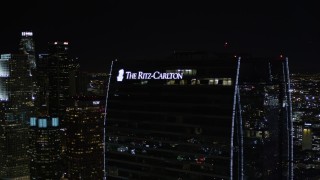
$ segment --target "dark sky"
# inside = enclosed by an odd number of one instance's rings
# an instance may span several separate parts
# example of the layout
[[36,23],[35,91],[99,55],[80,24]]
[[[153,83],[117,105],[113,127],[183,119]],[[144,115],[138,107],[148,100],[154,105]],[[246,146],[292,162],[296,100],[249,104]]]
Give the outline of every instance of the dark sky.
[[320,23],[318,6],[306,1],[292,2],[248,1],[205,1],[195,0],[186,2],[181,0],[172,1],[158,0],[141,1],[101,0],[80,1],[54,0],[43,0],[39,1],[24,1],[18,2],[10,1],[8,5],[1,4],[0,17],[1,22],[0,45],[0,53],[6,53],[15,52],[18,46],[21,31],[32,30],[34,33],[37,53],[44,52],[47,46],[47,42],[56,40],[69,41],[71,53],[79,58],[84,69],[105,71],[108,67],[107,62],[116,58],[150,58],[167,57],[175,50],[197,50],[213,52],[220,52],[225,51],[224,46],[225,41],[229,43],[229,51],[247,53],[260,57],[275,57],[283,54],[289,57],[290,65],[292,72],[303,71],[309,71],[320,72],[320,59],[317,55],[320,50],[320,27]]

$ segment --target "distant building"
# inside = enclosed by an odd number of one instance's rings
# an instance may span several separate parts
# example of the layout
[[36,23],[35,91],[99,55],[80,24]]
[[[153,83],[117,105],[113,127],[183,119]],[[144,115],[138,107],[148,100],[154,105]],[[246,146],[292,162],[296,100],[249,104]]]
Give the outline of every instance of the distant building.
[[87,94],[91,95],[102,96],[106,94],[106,84],[108,77],[106,73],[88,73],[87,78],[88,81],[86,82]]
[[104,97],[100,98],[89,96],[91,97],[82,97],[74,98],[74,104],[66,108],[66,126],[67,124],[66,138],[67,150],[66,148],[67,168],[67,174],[68,178],[73,179],[103,179],[103,139],[104,101]]
[[61,157],[61,142],[60,123],[58,117],[50,117],[44,116],[46,117],[31,117],[29,127],[30,125],[30,152],[31,156],[30,161],[30,167],[31,179],[39,180],[37,179],[55,180],[62,176]]
[[38,90],[38,91],[36,99],[37,108],[39,108],[46,111],[47,113],[49,110],[49,82],[48,73],[49,67],[48,54],[39,54],[37,60],[36,80],[39,89]]
[[69,97],[69,90],[70,86],[69,75],[71,67],[71,60],[68,53],[68,42],[55,42],[49,44],[49,55],[47,61],[48,61],[47,74],[48,72],[49,85],[48,89],[49,93],[49,114],[56,115],[60,117],[64,115],[67,104],[67,101]]
[[294,120],[294,129],[295,133],[294,140],[295,155],[294,158],[296,166],[295,173],[297,179],[318,179],[320,167],[319,163],[320,155],[319,151],[320,149],[320,125],[319,121],[320,113],[320,100],[319,96],[320,86],[320,74],[300,73],[296,74],[292,74],[292,87]]
[[0,59],[0,102],[8,101],[9,98],[8,85],[9,71],[10,73],[8,58],[2,59],[1,57]]
[[304,129],[303,127],[302,142],[302,150],[312,150],[312,130],[310,126],[311,126],[311,124],[309,125],[305,125]]
[[8,108],[4,113],[7,121],[20,121],[27,122],[27,115],[32,113],[34,106],[34,91],[32,77],[31,72],[30,63],[28,59],[29,55],[17,54],[2,54],[0,60],[0,69],[1,73],[0,78],[1,85],[0,86],[0,101],[7,101],[6,105]]
[[288,59],[286,58],[275,59],[259,58],[244,58],[241,65],[240,78],[240,85],[241,105],[245,137],[244,140],[245,176],[251,179],[258,179],[262,178],[271,179],[293,179],[293,131],[291,93]]
[[39,104],[47,108],[48,114],[60,117],[63,124],[63,118],[68,101],[69,97],[74,93],[75,86],[74,79],[74,75],[73,71],[77,70],[78,66],[75,62],[70,56],[68,51],[69,49],[68,42],[54,42],[49,44],[49,46],[47,54],[40,54],[38,62],[37,74],[38,84],[40,85],[39,96]]
[[1,116],[0,125],[0,179],[11,178],[29,179],[29,163],[28,150],[29,146],[28,139],[28,133],[27,118],[33,113],[34,107],[34,93],[30,62],[28,54],[2,54],[0,60],[0,99],[1,103],[0,118]]
[[23,32],[20,44],[20,54],[1,54],[0,61],[0,121],[0,179],[14,179],[18,180],[30,179],[29,159],[28,152],[29,148],[28,125],[28,119],[30,115],[34,113],[35,107],[36,86],[32,73],[36,66],[35,59],[34,44],[32,38],[32,32]]
[[28,152],[29,148],[28,137],[28,128],[25,124],[17,122],[6,122],[2,121],[0,124],[0,179],[21,180],[30,180],[29,159]]
[[33,69],[37,68],[36,67],[36,60],[35,47],[33,39],[33,32],[31,31],[21,32],[21,38],[19,46],[20,46],[19,49],[22,54],[27,54],[29,55],[28,58],[30,62],[30,67]]

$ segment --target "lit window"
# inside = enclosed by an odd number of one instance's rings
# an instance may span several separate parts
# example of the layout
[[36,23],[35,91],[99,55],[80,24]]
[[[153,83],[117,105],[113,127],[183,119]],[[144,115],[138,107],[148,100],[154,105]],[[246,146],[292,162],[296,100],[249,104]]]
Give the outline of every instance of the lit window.
[[52,120],[52,126],[54,127],[58,127],[59,125],[59,118],[57,117],[53,117]]
[[30,126],[36,126],[36,117],[31,117],[30,120]]
[[47,126],[47,119],[39,119],[39,122],[38,127],[41,128],[46,128]]

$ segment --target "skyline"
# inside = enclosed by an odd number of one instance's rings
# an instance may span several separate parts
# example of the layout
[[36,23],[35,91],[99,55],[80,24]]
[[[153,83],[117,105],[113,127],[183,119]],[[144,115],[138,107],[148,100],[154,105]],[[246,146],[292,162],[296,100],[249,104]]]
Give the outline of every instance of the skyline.
[[[204,3],[178,3],[133,2],[127,3],[109,1],[103,5],[94,1],[87,3],[65,3],[58,0],[53,3],[36,1],[3,8],[0,15],[3,26],[0,35],[0,123],[0,179],[80,179],[150,179],[205,180],[214,178],[225,179],[268,179],[319,178],[320,160],[320,101],[319,92],[320,74],[297,73],[307,69],[317,72],[317,49],[318,33],[311,7],[302,4],[290,4],[290,9],[285,3],[269,4],[223,2],[214,6]],[[40,56],[36,60],[36,54],[47,53]],[[305,17],[294,14],[299,11]],[[80,65],[72,58],[79,59]],[[215,51],[218,56],[211,56]]]
[[[41,53],[46,50],[48,42],[57,41],[69,41],[71,55],[79,57],[81,66],[91,70],[105,71],[110,61],[116,59],[152,59],[170,56],[174,50],[221,52],[247,53],[257,57],[277,57],[282,54],[289,57],[291,72],[309,71],[317,72],[318,59],[317,54],[319,47],[319,37],[315,6],[306,2],[300,3],[271,3],[267,4],[248,2],[241,3],[229,2],[220,2],[212,5],[204,2],[196,3],[162,2],[127,2],[111,1],[104,3],[93,1],[89,3],[77,2],[77,4],[60,1],[50,2],[32,1],[34,2],[19,2],[19,6],[14,6],[15,2],[10,2],[6,9],[0,12],[1,22],[6,25],[1,29],[0,40],[0,54],[17,52],[21,31],[33,30],[36,49],[37,53]],[[8,14],[10,9],[14,10],[15,18],[11,18]],[[228,42],[228,51],[223,45]]]

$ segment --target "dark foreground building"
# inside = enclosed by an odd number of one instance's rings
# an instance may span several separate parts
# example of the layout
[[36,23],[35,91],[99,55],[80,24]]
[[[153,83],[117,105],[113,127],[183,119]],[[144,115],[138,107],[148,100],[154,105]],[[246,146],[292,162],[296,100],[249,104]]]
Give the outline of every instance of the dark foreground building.
[[175,57],[167,61],[150,62],[146,61],[124,62],[114,62],[109,94],[107,114],[107,166],[109,179],[198,179],[227,179],[231,177],[237,179],[241,176],[242,162],[238,153],[241,153],[240,142],[236,132],[240,132],[236,127],[235,121],[238,117],[237,93],[237,72],[239,65],[237,58],[223,58],[212,61],[201,55],[195,59],[186,54],[180,54],[184,57]]
[[[195,179],[199,180],[216,179],[237,179],[252,178],[246,173],[252,170],[255,163],[268,168],[267,172],[260,172],[268,177],[288,179],[292,179],[292,157],[290,133],[291,123],[289,94],[287,61],[283,59],[275,63],[276,71],[272,72],[270,63],[262,63],[264,69],[259,70],[260,63],[250,63],[254,60],[244,57],[240,64],[240,58],[227,55],[209,57],[205,54],[189,53],[177,53],[171,59],[159,61],[116,61],[112,62],[107,98],[106,131],[106,158],[105,167],[107,171],[108,179]],[[248,139],[243,130],[244,125],[248,120],[242,120],[242,108],[248,108],[240,103],[240,94],[244,94],[249,100],[243,102],[250,104],[250,93],[240,90],[240,88],[246,89],[248,84],[265,86],[259,93],[267,97],[260,102],[270,100],[271,105],[267,103],[262,105],[266,111],[266,117],[271,122],[265,124],[269,134],[267,144],[260,145],[259,148],[270,147],[273,143],[276,149],[267,153],[258,160],[254,158],[250,152],[255,152],[250,145],[257,139]],[[272,158],[266,163],[262,161],[266,158]],[[246,116],[250,117],[254,114],[250,111]],[[241,71],[240,65],[245,66],[245,70]],[[250,162],[245,162],[247,155]]]

